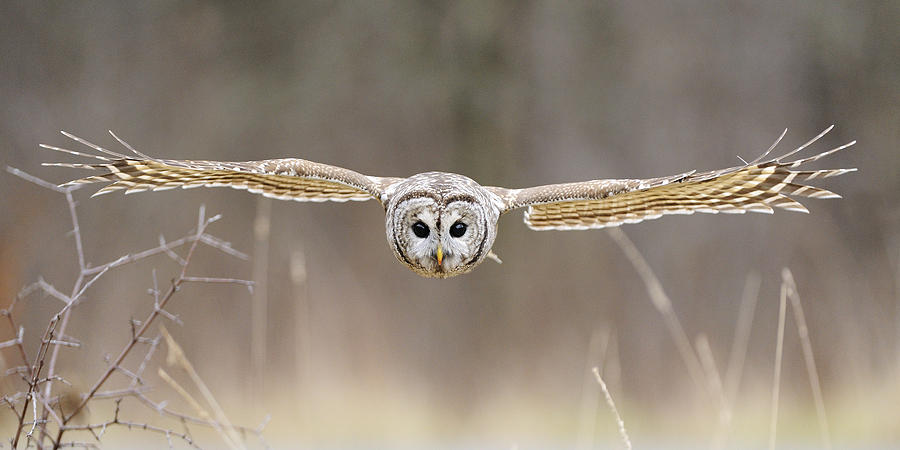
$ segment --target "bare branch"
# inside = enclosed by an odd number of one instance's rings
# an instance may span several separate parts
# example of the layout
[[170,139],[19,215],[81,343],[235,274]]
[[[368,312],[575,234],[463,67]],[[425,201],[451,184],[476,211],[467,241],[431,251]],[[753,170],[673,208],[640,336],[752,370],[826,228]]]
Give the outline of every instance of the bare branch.
[[18,348],[20,357],[22,362],[26,367],[30,365],[24,345],[24,327],[17,327],[15,321],[12,316],[9,310],[0,310],[0,315],[5,315],[12,331],[18,329],[17,337],[16,339],[17,341],[14,345]]
[[98,430],[101,431],[100,437],[109,428],[115,426],[119,426],[127,428],[130,430],[137,429],[164,435],[168,438],[175,437],[181,440],[191,447],[201,449],[188,434],[177,432],[164,428],[144,423],[132,422],[121,420],[117,417],[115,419],[100,423],[81,425],[65,425],[60,428],[61,431],[73,431],[80,430],[87,431],[89,430],[94,431]]
[[161,234],[159,237],[159,246],[164,252],[166,254],[172,259],[182,266],[186,264],[186,261],[182,258],[170,248],[166,244],[165,238]]
[[109,265],[104,266],[96,275],[83,285],[80,290],[78,290],[76,294],[72,296],[72,299],[70,303],[74,303],[78,301],[78,300],[88,288],[94,284],[97,280],[109,270],[114,267],[115,267],[116,263],[125,259],[125,257],[121,257],[116,261]]
[[24,377],[24,374],[29,373],[30,368],[28,366],[23,365],[19,366],[18,366],[7,369],[4,373],[4,376],[8,376],[14,374],[22,374]]
[[52,339],[47,342],[51,345],[54,345],[70,347],[79,348],[81,347],[81,344],[77,342],[72,342],[64,340],[63,340]]
[[136,253],[123,256],[114,261],[99,266],[86,269],[84,274],[88,275],[102,271],[108,266],[113,268],[159,254],[186,244],[192,242],[194,236],[189,236],[166,243],[165,247],[159,246]]
[[56,375],[53,375],[55,376],[39,379],[36,383],[41,384],[50,380],[59,381],[69,386],[72,386],[72,383],[60,376]]
[[[175,294],[185,282],[238,284],[252,288],[252,282],[235,278],[189,277],[185,272],[199,243],[245,260],[248,256],[232,248],[228,242],[206,234],[206,228],[222,217],[218,215],[207,218],[205,208],[200,206],[196,228],[183,238],[168,243],[161,237],[159,246],[94,267],[87,266],[72,188],[65,189],[14,168],[6,168],[10,173],[40,186],[65,195],[72,226],[78,266],[77,278],[69,295],[64,294],[42,278],[22,289],[7,308],[0,311],[16,334],[15,338],[0,342],[0,348],[17,347],[23,363],[6,371],[6,375],[19,374],[27,385],[21,392],[2,396],[0,400],[15,414],[18,425],[10,443],[16,449],[22,435],[26,436],[27,446],[39,448],[96,447],[95,443],[63,442],[65,432],[80,430],[90,432],[98,441],[109,427],[139,428],[164,435],[171,447],[173,436],[197,448],[187,428],[181,433],[151,424],[125,421],[118,416],[122,398],[133,397],[164,415],[175,418],[184,424],[191,423],[223,429],[239,448],[242,444],[236,431],[255,434],[263,443],[262,429],[266,421],[256,429],[232,426],[225,420],[205,420],[179,414],[166,408],[164,403],[154,403],[144,394],[151,389],[143,385],[142,377],[161,341],[161,336],[143,337],[149,327],[159,315],[180,323],[180,319],[164,309]],[[55,369],[60,347],[81,347],[79,340],[67,334],[66,329],[72,312],[92,286],[111,269],[158,254],[167,254],[179,263],[181,270],[164,294],[159,291],[154,270],[153,277],[153,310],[141,321],[134,321],[131,338],[115,358],[107,358],[109,365],[87,392],[76,396],[71,411],[59,409],[64,394],[56,397],[51,396],[53,382],[57,381],[72,386],[69,382],[57,374]],[[24,345],[24,328],[16,325],[12,312],[18,302],[38,291],[63,303],[62,307],[50,317],[33,360],[28,358]],[[112,420],[95,424],[77,425],[72,422],[91,400],[116,399],[116,413]],[[134,372],[123,366],[123,362],[137,344],[146,344],[146,352]],[[131,378],[129,387],[122,389],[100,390],[115,371]],[[185,258],[177,255],[173,249],[189,244]],[[55,439],[48,434],[48,424],[55,422],[57,431]],[[215,403],[217,415],[225,416]]]
[[[215,216],[209,219],[205,219],[205,209],[201,206],[198,216],[198,226],[196,232],[190,241],[191,245],[185,258],[180,275],[174,280],[165,295],[160,299],[156,293],[154,308],[145,320],[141,321],[140,328],[134,332],[131,339],[93,386],[71,413],[67,414],[62,422],[67,423],[94,397],[101,387],[109,378],[113,372],[118,371],[131,374],[127,370],[122,368],[121,364],[137,343],[143,342],[143,336],[156,317],[163,314],[165,307],[187,278],[185,273],[198,244],[204,234],[206,227],[221,216]],[[58,442],[66,428],[61,427],[57,437]],[[115,266],[115,262],[107,266],[107,269]],[[137,376],[133,376],[131,380],[137,380]]]
[[60,187],[54,184],[37,177],[29,174],[19,169],[7,165],[6,170],[10,173],[23,179],[46,189],[51,190],[55,192],[64,193],[68,191],[68,189]]
[[145,370],[147,365],[158,347],[161,338],[162,337],[158,335],[151,340],[149,347],[143,359],[139,365],[136,371],[137,378],[133,378],[131,385],[133,387],[139,382],[140,378]]
[[43,278],[39,278],[36,284],[47,294],[57,299],[66,304],[71,302],[71,297],[67,296],[59,291],[52,285],[46,282]]
[[113,390],[96,392],[93,397],[95,399],[115,399],[125,397],[135,396],[136,394],[150,391],[152,388],[145,386],[143,387],[131,387],[124,389]]
[[137,380],[138,384],[144,384],[140,377],[129,370],[122,366],[116,366],[116,368],[115,368],[118,372],[123,374],[127,377],[133,380]]
[[21,301],[36,291],[41,290],[46,294],[51,296],[59,300],[65,304],[69,303],[70,298],[56,289],[54,286],[46,282],[43,278],[39,278],[37,281],[22,288],[12,301],[9,307],[0,311],[0,315],[11,315],[16,305]]
[[232,248],[230,243],[222,240],[212,235],[204,234],[201,238],[201,242],[211,247],[219,250],[225,253],[243,260],[248,260],[250,256],[233,248]]
[[[248,259],[247,255],[236,250],[230,247],[229,244],[219,240],[213,236],[206,234],[198,235],[194,234],[189,236],[184,237],[171,241],[165,242],[165,244],[132,254],[126,255],[116,260],[100,266],[85,269],[85,275],[93,274],[103,270],[107,265],[113,268],[163,253],[167,253],[186,244],[192,243],[199,239],[199,241],[232,256],[242,259]],[[178,256],[179,264],[183,265],[184,259]]]
[[246,286],[252,294],[255,283],[254,281],[240,279],[228,278],[200,277],[184,277],[182,281],[187,282],[215,283],[237,284]]
[[24,328],[20,327],[16,338],[6,341],[0,343],[0,349],[17,345],[23,345],[23,340]]
[[[62,321],[59,327],[58,336],[65,336],[71,312],[70,306],[74,306],[78,301],[81,296],[90,286],[106,272],[106,270],[99,272],[93,279],[82,285],[85,276],[84,272],[86,268],[82,237],[76,207],[76,203],[72,194],[72,189],[65,189],[64,193],[69,212],[72,225],[72,232],[75,241],[77,261],[79,269],[79,273],[72,289],[72,294],[67,305],[63,308],[65,312],[62,317]],[[50,380],[55,374],[56,365],[59,355],[60,345],[54,345],[48,366],[48,373]],[[44,386],[44,397],[50,397],[52,390],[52,380]],[[46,419],[48,412],[45,408],[42,418]],[[56,443],[58,444],[61,436],[57,436]],[[42,436],[46,433],[42,432]]]
[[[195,424],[212,427],[221,426],[218,422],[211,420],[180,413],[169,409],[166,402],[155,402],[142,393],[136,393],[133,397],[156,411],[160,414],[186,423],[189,422]],[[234,428],[243,433],[249,433],[256,434],[258,439],[262,439],[263,426],[269,421],[265,420],[261,426],[256,429],[235,425]]]
[[62,419],[57,415],[55,411],[49,403],[40,393],[36,391],[35,396],[41,403],[44,407],[44,411],[48,412],[50,416],[52,416],[55,422],[59,425],[63,425]]

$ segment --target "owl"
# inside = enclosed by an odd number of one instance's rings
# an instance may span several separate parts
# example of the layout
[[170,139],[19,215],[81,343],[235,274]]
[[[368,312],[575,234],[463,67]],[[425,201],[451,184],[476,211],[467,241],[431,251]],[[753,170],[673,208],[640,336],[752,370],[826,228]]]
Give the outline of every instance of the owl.
[[840,198],[836,193],[801,182],[844,174],[856,169],[799,170],[794,169],[851,146],[855,141],[816,155],[790,161],[786,160],[815,142],[831,130],[831,126],[805,144],[778,158],[766,159],[784,136],[787,130],[757,159],[732,168],[703,172],[692,171],[670,176],[646,179],[606,179],[547,185],[516,189],[482,185],[463,175],[443,172],[420,173],[406,178],[367,176],[352,170],[296,158],[241,162],[157,159],[139,152],[110,132],[132,154],[126,155],[113,152],[68,133],[64,135],[98,152],[90,154],[43,144],[45,148],[96,160],[91,163],[44,163],[48,165],[98,170],[104,173],[74,180],[60,186],[100,182],[111,182],[93,195],[120,190],[130,193],[151,190],[225,186],[284,200],[307,201],[359,201],[375,199],[384,209],[387,241],[397,260],[419,275],[432,278],[447,278],[470,272],[490,256],[495,258],[491,250],[496,238],[499,216],[513,210],[525,207],[524,222],[531,230],[578,230],[602,228],[654,219],[667,214],[772,212],[777,208],[808,213],[804,206],[789,197]]

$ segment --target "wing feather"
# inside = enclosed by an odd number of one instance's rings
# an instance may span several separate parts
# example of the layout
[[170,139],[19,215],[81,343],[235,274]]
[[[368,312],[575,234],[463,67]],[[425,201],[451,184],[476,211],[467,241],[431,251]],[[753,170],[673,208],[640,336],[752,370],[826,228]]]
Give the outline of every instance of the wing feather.
[[789,196],[816,198],[841,198],[837,193],[801,183],[805,181],[842,175],[857,169],[791,170],[803,164],[812,162],[853,145],[855,141],[806,158],[786,162],[782,160],[809,146],[830,131],[830,127],[808,142],[781,157],[760,162],[775,146],[784,134],[760,158],[742,166],[707,172],[690,172],[673,176],[649,179],[598,180],[542,186],[522,189],[488,188],[504,200],[505,211],[526,206],[525,222],[530,228],[538,230],[567,230],[600,228],[653,219],[670,214],[763,212],[771,213],[777,208],[793,211],[808,212],[805,207]]
[[351,170],[295,158],[240,162],[227,162],[159,159],[149,157],[137,151],[113,134],[116,139],[134,153],[134,158],[110,151],[71,134],[62,132],[66,136],[103,154],[87,154],[67,149],[41,144],[42,147],[83,157],[89,157],[100,161],[95,163],[44,163],[46,165],[98,170],[105,173],[77,179],[60,185],[65,186],[105,182],[111,183],[96,191],[95,196],[121,190],[128,194],[137,192],[166,190],[175,188],[216,187],[231,187],[279,199],[301,201],[362,201],[374,198],[383,203],[383,195],[387,187],[400,179],[394,178],[370,177]]

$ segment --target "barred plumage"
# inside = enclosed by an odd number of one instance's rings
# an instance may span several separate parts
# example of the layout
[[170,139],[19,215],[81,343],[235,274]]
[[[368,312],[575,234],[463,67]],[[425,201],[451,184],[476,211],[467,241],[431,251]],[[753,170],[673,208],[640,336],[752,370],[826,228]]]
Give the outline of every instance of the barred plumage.
[[73,180],[61,186],[101,182],[111,182],[93,195],[124,189],[126,193],[181,188],[226,186],[280,199],[303,201],[339,201],[376,199],[385,207],[387,239],[398,260],[422,276],[444,278],[471,271],[491,253],[499,216],[511,210],[526,206],[525,223],[534,230],[567,230],[601,228],[657,218],[667,214],[772,212],[777,208],[808,213],[803,205],[789,197],[840,198],[830,190],[802,184],[807,181],[841,175],[857,169],[791,170],[854,145],[855,141],[809,157],[791,161],[783,161],[810,146],[831,130],[831,126],[805,144],[779,158],[765,159],[783,138],[787,130],[757,159],[741,166],[699,173],[695,171],[661,178],[597,180],[513,189],[481,185],[459,174],[432,172],[405,178],[367,176],[351,170],[295,158],[240,162],[226,162],[156,159],[139,152],[110,132],[134,157],[113,152],[65,132],[66,136],[99,152],[94,155],[42,144],[45,148],[94,159],[97,163],[45,163],[49,165],[106,171],[102,174]]
[[510,208],[527,207],[525,222],[530,228],[537,230],[570,230],[600,228],[653,219],[669,214],[718,213],[773,212],[774,208],[808,213],[807,208],[787,195],[815,198],[841,198],[838,194],[824,189],[796,183],[815,179],[840,175],[857,169],[830,169],[810,171],[794,171],[790,170],[854,145],[855,141],[807,158],[786,162],[782,161],[811,145],[831,130],[833,125],[803,145],[781,157],[761,162],[777,145],[785,135],[786,129],[766,152],[754,161],[737,167],[700,173],[694,171],[674,176],[649,179],[600,180],[533,187],[505,193]]
[[60,185],[67,186],[100,182],[112,182],[96,192],[94,196],[124,189],[126,194],[151,190],[155,191],[175,188],[216,187],[229,187],[284,200],[309,201],[336,201],[380,199],[383,189],[398,179],[369,177],[347,169],[295,158],[242,162],[225,162],[194,160],[170,160],[153,158],[139,152],[110,132],[121,143],[133,152],[138,158],[129,157],[108,150],[63,131],[63,134],[106,155],[91,155],[43,144],[42,147],[84,157],[89,157],[102,161],[94,164],[74,163],[46,163],[45,165],[59,166],[108,171],[102,175],[85,177]]

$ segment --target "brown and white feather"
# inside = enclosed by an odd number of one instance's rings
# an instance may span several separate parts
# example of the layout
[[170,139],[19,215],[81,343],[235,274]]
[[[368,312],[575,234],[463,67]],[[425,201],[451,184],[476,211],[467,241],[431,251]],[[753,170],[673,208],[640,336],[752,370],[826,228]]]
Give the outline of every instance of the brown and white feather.
[[173,160],[152,158],[135,151],[136,158],[115,153],[64,132],[68,136],[109,156],[91,155],[57,147],[41,145],[46,148],[100,160],[96,163],[46,163],[52,165],[106,171],[102,174],[77,179],[61,185],[66,186],[90,183],[111,182],[93,195],[99,195],[123,189],[127,193],[164,190],[176,188],[213,187],[227,187],[243,189],[277,199],[301,201],[362,201],[374,198],[382,202],[382,196],[388,186],[400,179],[394,178],[370,177],[351,170],[296,158],[289,158],[241,162],[225,162],[194,160]]
[[812,162],[853,145],[856,141],[807,158],[786,162],[782,160],[805,148],[830,131],[831,127],[797,149],[779,158],[758,162],[772,151],[784,134],[760,158],[744,165],[725,169],[698,173],[694,171],[674,176],[646,179],[623,179],[601,180],[540,186],[522,189],[488,188],[505,200],[505,211],[526,206],[525,223],[531,228],[537,230],[571,230],[600,228],[653,219],[670,214],[763,212],[772,213],[775,208],[803,212],[809,212],[803,205],[789,197],[836,198],[840,196],[828,190],[803,184],[804,181],[840,175],[857,169],[791,170],[803,164]]
[[693,171],[672,176],[647,179],[611,179],[549,185],[517,189],[483,186],[462,175],[443,172],[427,172],[404,178],[372,177],[347,169],[295,158],[240,162],[227,162],[157,159],[141,153],[111,133],[131,154],[119,154],[65,132],[66,136],[94,150],[94,154],[41,144],[46,148],[93,160],[88,163],[48,163],[58,166],[96,170],[102,173],[62,184],[68,186],[92,183],[109,183],[93,195],[121,190],[126,193],[206,186],[224,186],[241,189],[275,198],[300,201],[337,201],[377,199],[385,209],[385,229],[388,242],[397,259],[417,273],[427,277],[446,278],[471,271],[489,256],[497,233],[499,215],[526,206],[525,223],[534,230],[569,230],[599,228],[643,221],[669,214],[771,212],[776,208],[806,212],[806,208],[790,197],[835,198],[840,196],[828,190],[804,184],[811,180],[844,174],[854,169],[794,170],[799,167],[851,146],[853,142],[813,156],[792,161],[787,159],[815,142],[829,131],[830,127],[806,143],[778,158],[766,159],[785,134],[758,158],[741,166],[706,172]]

